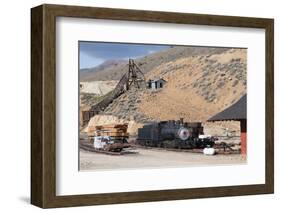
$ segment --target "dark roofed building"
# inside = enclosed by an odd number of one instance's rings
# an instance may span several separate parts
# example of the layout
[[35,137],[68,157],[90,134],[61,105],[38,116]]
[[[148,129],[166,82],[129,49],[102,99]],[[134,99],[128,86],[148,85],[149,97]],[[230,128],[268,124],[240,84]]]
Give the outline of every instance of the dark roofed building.
[[236,120],[247,119],[247,95],[245,95],[242,97],[235,103],[221,112],[208,119],[208,121],[213,121],[232,120]]
[[247,146],[246,142],[247,134],[247,96],[246,94],[243,96],[235,103],[221,112],[208,119],[208,121],[224,121],[233,120],[240,121],[240,126],[241,134],[240,139],[241,137],[241,154],[246,154],[246,150]]

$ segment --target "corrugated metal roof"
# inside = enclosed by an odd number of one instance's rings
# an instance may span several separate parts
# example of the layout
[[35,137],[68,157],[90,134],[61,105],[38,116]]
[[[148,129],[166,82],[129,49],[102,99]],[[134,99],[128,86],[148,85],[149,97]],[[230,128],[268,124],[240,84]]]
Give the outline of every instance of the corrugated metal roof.
[[149,79],[148,82],[154,82],[161,81],[168,82],[164,79],[162,78],[159,78],[155,79]]
[[208,119],[208,121],[212,121],[231,120],[238,120],[247,119],[247,96],[245,93],[245,95],[241,97],[238,101],[231,106],[227,108],[221,112]]

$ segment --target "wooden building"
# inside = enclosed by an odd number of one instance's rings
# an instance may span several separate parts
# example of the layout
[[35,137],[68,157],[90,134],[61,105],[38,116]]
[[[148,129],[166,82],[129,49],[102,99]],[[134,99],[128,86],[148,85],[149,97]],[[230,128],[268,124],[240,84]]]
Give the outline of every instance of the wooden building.
[[246,154],[247,152],[247,96],[246,94],[240,98],[238,101],[231,106],[227,108],[226,109],[210,118],[208,121],[224,121],[233,120],[240,121],[240,125],[241,135],[240,134],[241,142],[241,154]]
[[166,82],[164,79],[160,78],[161,79],[155,79],[153,80],[149,79],[147,83],[147,88],[154,90],[157,90],[163,88],[163,87]]

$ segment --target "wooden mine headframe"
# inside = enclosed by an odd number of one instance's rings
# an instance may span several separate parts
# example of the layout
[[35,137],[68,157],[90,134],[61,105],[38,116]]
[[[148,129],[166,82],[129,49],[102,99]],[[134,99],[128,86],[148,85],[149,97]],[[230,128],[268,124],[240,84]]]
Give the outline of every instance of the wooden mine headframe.
[[135,63],[133,59],[129,59],[129,68],[127,73],[125,73],[119,81],[115,88],[100,101],[91,107],[91,109],[87,111],[84,111],[82,115],[83,121],[83,125],[84,125],[89,122],[90,118],[104,110],[112,101],[118,97],[124,92],[126,86],[126,90],[128,90],[133,86],[140,88],[140,87],[142,83],[145,87],[145,77],[143,73],[140,69]]
[[135,87],[140,88],[141,83],[144,83],[145,85],[145,77],[143,73],[140,69],[135,63],[133,59],[129,59],[129,63],[128,76],[126,87],[127,91],[131,86],[137,86]]

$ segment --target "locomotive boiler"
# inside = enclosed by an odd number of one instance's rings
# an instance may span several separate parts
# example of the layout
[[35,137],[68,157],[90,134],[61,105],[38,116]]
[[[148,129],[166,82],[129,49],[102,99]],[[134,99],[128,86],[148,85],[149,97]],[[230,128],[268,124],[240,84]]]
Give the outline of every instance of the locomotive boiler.
[[142,146],[155,147],[172,148],[185,149],[200,148],[213,147],[215,143],[215,138],[208,136],[204,136],[202,124],[198,122],[183,122],[183,119],[179,119],[181,120],[175,121],[174,120],[157,122],[145,125],[143,127],[138,129],[137,143]]

